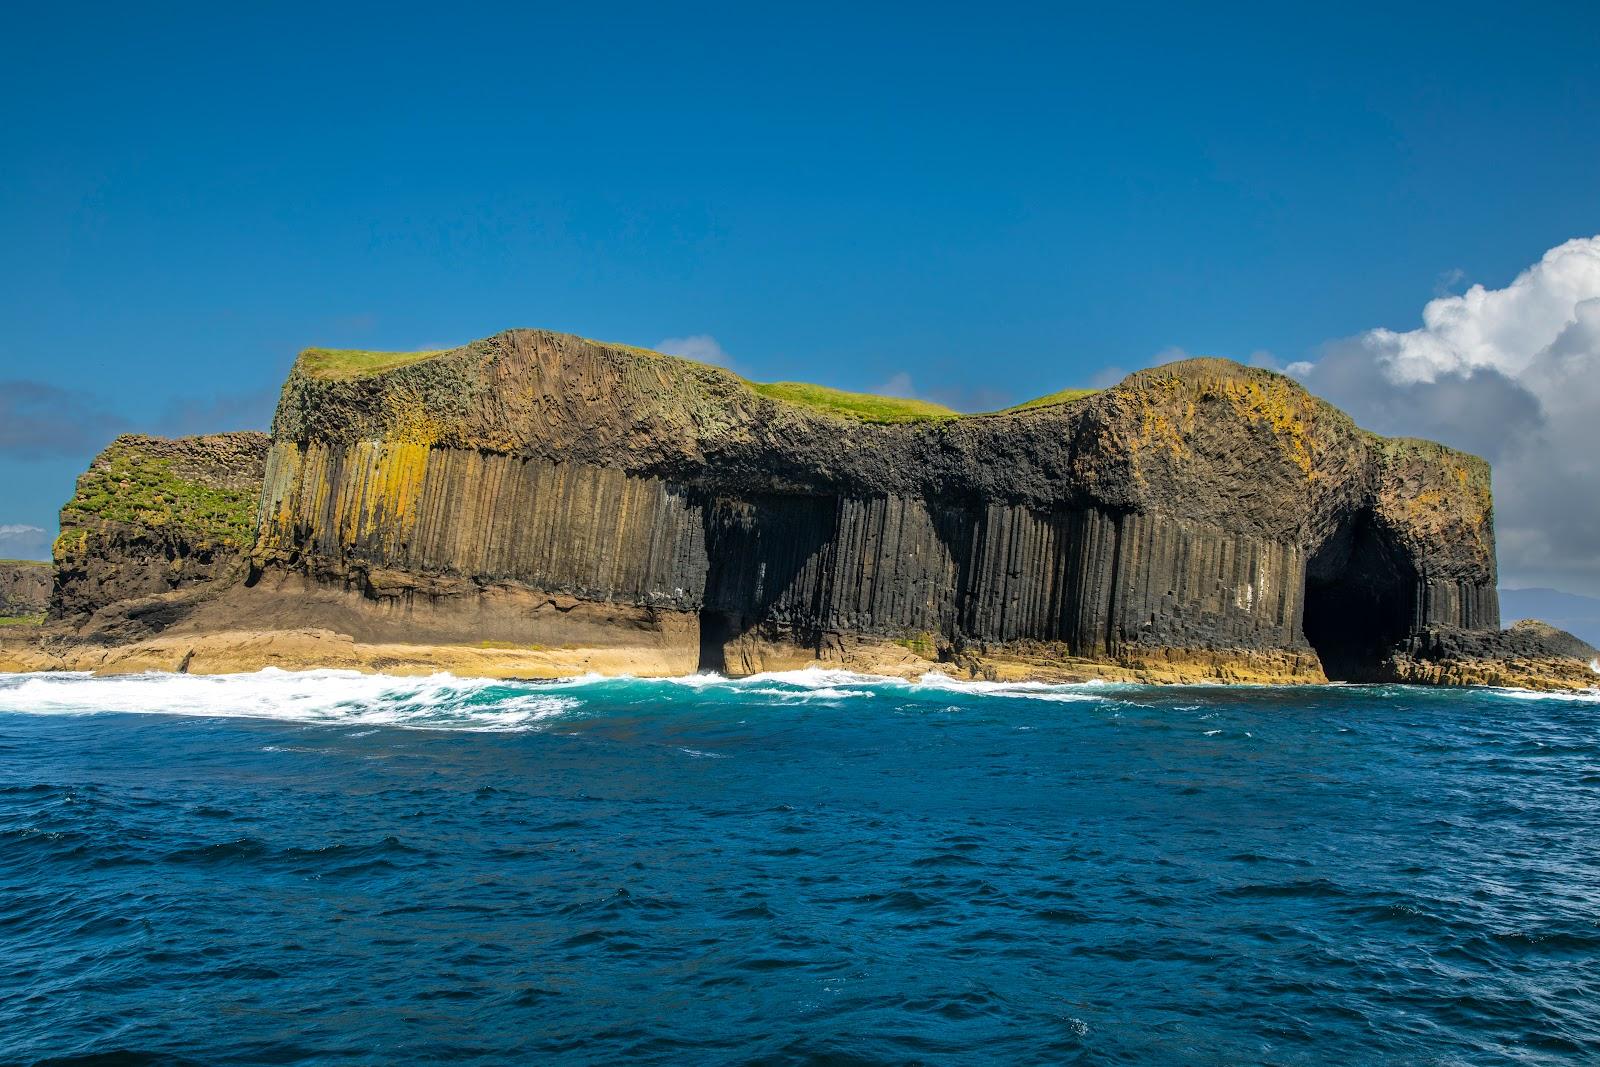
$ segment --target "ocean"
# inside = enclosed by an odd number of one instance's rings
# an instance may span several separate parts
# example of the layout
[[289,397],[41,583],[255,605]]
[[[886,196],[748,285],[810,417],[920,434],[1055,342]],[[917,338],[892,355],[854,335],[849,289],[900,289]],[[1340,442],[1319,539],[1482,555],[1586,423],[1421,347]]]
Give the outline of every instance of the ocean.
[[1309,688],[911,683],[814,670],[729,681],[712,676],[521,683],[280,672],[225,677],[0,675],[0,1063],[1366,1064],[1549,1064],[1600,1060],[1600,695],[1342,686]]

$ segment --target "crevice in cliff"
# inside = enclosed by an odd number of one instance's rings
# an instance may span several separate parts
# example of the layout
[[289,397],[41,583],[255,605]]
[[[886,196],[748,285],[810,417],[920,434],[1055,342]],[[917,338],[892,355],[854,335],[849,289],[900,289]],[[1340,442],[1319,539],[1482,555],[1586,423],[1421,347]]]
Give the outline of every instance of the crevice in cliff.
[[1393,649],[1409,634],[1415,622],[1417,575],[1404,554],[1368,509],[1349,518],[1311,557],[1307,564],[1303,624],[1305,638],[1316,652],[1330,681],[1382,681],[1382,664]]

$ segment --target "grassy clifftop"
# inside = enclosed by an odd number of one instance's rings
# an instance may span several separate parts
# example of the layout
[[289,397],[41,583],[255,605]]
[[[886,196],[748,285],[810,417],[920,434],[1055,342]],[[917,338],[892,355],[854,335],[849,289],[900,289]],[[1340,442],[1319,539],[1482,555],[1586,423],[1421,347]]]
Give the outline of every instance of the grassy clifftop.
[[960,413],[937,403],[917,399],[847,392],[829,387],[797,382],[748,383],[749,387],[760,395],[785,403],[828,414],[841,415],[871,422],[892,423],[958,418]]
[[[230,466],[250,467],[264,449],[261,444],[245,449],[232,440],[256,435],[226,435],[169,441],[124,434],[105,449],[79,479],[74,495],[61,510],[63,538],[82,537],[77,531],[106,522],[162,530],[183,531],[188,539],[230,546],[246,545],[253,536],[259,485],[245,469],[239,478],[231,477]],[[198,451],[202,448],[213,448],[215,457]]]
[[[789,381],[755,382],[719,367],[714,370],[753,393],[776,402],[813,413],[871,423],[890,424],[958,419],[966,415],[932,401],[847,391],[817,384]],[[380,375],[459,350],[441,349],[406,352],[318,348],[304,349],[296,364],[296,372],[314,380],[347,381]],[[1065,389],[995,413],[1008,413],[1074,402],[1096,393],[1091,389]],[[644,348],[612,342],[594,341],[590,343],[642,358],[672,361],[706,367],[710,365]]]
[[1011,413],[1075,402],[1087,398],[1100,390],[1088,388],[1067,388],[1003,409],[1003,413]]
[[378,374],[434,357],[450,350],[443,349],[397,352],[345,349],[309,348],[301,352],[297,362],[297,369],[309,376],[327,380],[342,380]]

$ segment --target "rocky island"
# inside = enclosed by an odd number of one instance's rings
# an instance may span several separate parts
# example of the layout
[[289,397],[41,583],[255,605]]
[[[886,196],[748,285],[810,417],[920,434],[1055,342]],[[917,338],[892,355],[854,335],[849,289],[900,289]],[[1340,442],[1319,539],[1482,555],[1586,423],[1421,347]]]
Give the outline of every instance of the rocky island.
[[455,349],[411,354],[308,349],[283,387],[271,435],[233,433],[175,440],[123,436],[96,459],[64,509],[47,624],[0,636],[0,669],[181,670],[213,673],[276,666],[547,677],[591,671],[670,676],[708,669],[736,675],[817,663],[901,676],[938,669],[960,677],[1265,682],[1382,681],[1576,688],[1596,685],[1590,647],[1546,626],[1500,629],[1489,467],[1477,458],[1430,442],[1376,437],[1284,375],[1209,358],[1138,371],[1110,389],[1067,391],[997,413],[961,416],[933,405],[786,383],[752,383],[727,370],[649,351],[542,331],[513,330]]

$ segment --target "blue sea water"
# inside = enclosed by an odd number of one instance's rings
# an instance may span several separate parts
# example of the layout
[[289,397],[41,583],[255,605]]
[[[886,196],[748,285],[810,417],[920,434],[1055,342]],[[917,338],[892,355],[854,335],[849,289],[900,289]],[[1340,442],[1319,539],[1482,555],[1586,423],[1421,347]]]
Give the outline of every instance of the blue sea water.
[[1176,688],[905,683],[814,671],[747,679],[599,680],[538,684],[270,672],[223,678],[0,675],[0,1063],[764,1063],[1451,1064],[1600,1062],[1600,697],[1382,687]]

